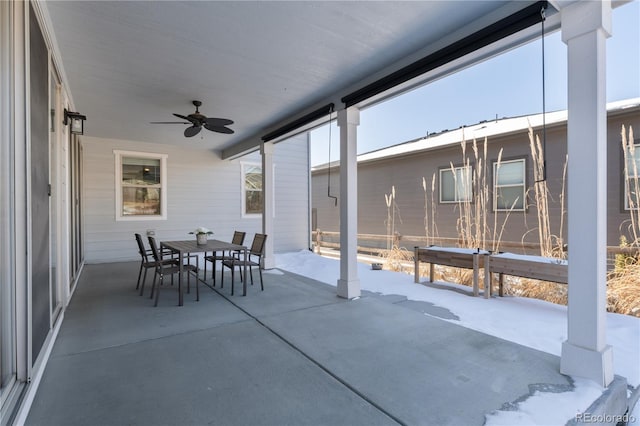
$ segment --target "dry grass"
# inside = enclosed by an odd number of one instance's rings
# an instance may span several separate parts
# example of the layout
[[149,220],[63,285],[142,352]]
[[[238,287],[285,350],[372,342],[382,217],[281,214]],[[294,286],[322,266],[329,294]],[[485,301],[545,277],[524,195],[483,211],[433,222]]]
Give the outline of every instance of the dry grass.
[[[436,173],[434,172],[432,176],[430,200],[430,207],[429,204],[429,200],[427,184],[425,177],[422,178],[422,184],[424,195],[424,212],[425,210],[424,218],[425,236],[427,239],[427,245],[433,244],[438,235],[436,224],[436,212],[435,191]],[[429,210],[431,210],[431,215],[429,215]]]
[[628,136],[624,124],[621,129],[621,139],[624,156],[624,178],[625,191],[627,195],[627,205],[629,209],[630,218],[628,226],[628,231],[633,242],[631,245],[640,241],[640,208],[637,194],[640,194],[640,171],[638,168],[638,162],[636,159],[635,146],[632,127],[629,127]]
[[400,224],[402,221],[397,203],[396,202],[396,195],[395,186],[392,186],[391,193],[389,194],[385,194],[385,198],[387,209],[387,218],[385,222],[387,230],[387,251],[397,248],[396,240],[395,238],[398,234],[396,227],[396,219]]
[[[637,257],[626,255],[617,255],[615,269],[608,275],[607,296],[607,309],[612,312],[616,312],[640,317],[640,261]],[[626,191],[630,217],[628,228],[632,241],[628,244],[624,234],[621,238],[621,247],[640,247],[640,211],[637,194],[640,194],[640,174],[635,152],[635,146],[632,127],[628,128],[628,135],[624,125],[621,129],[621,139],[625,162],[624,170]]]
[[461,174],[462,182],[458,182],[458,175],[452,162],[450,166],[456,188],[461,188],[464,195],[458,202],[457,206],[459,215],[456,227],[463,247],[485,249],[488,231],[487,218],[488,189],[487,180],[487,139],[485,138],[481,155],[475,137],[471,144],[473,152],[473,159],[466,154],[467,141],[463,138],[461,142],[462,159]]
[[[462,268],[446,267],[435,268],[438,273],[439,271],[440,279],[444,281],[456,283],[468,286],[472,286],[473,280],[473,271],[469,269]],[[483,282],[480,278],[480,288],[483,288]],[[437,277],[437,273],[435,279],[439,279]]]
[[413,252],[403,248],[394,245],[391,249],[385,251],[381,256],[383,260],[383,268],[387,270],[398,272],[413,273]]
[[617,262],[616,268],[609,274],[607,284],[607,311],[614,312],[640,317],[640,261],[637,257],[625,256],[623,262]]
[[[640,317],[640,262],[636,261],[619,270],[612,272],[608,278],[607,287],[607,311]],[[511,276],[504,276],[504,295],[533,298],[567,306],[568,286],[564,284],[535,280]],[[435,270],[434,279],[438,281],[452,282],[468,286],[472,286],[472,271],[467,269],[438,266]],[[429,276],[428,264],[421,264],[421,276]],[[480,274],[480,289],[484,288],[483,274]]]
[[565,214],[565,196],[567,161],[566,157],[563,170],[562,185],[560,196],[561,209],[560,218],[560,226],[558,234],[553,234],[551,230],[549,208],[549,199],[551,196],[548,186],[546,176],[545,154],[539,137],[533,133],[533,129],[529,127],[528,133],[530,149],[533,162],[534,180],[533,184],[534,206],[536,209],[538,226],[537,228],[540,247],[540,255],[547,257],[556,257],[563,258],[565,253],[563,251],[563,230]]
[[505,277],[504,290],[504,294],[516,296],[533,298],[567,306],[568,290],[568,285],[516,277]]

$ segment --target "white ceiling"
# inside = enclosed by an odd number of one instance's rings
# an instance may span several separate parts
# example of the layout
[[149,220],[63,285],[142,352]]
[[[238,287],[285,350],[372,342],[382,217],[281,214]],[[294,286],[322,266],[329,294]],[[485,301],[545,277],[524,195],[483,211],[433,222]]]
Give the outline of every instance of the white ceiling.
[[[397,68],[418,55],[454,37],[458,38],[529,4],[522,1],[211,1],[184,2],[159,1],[46,1],[46,5],[76,110],[87,116],[84,134],[96,137],[178,144],[220,150],[248,140],[259,140],[261,136],[304,112],[340,98],[386,70]],[[234,135],[217,134],[204,130],[196,137],[186,140],[182,134],[186,125],[148,124],[152,121],[174,121],[173,112],[185,115],[193,112],[193,99],[202,100],[201,112],[210,117],[231,118]]]

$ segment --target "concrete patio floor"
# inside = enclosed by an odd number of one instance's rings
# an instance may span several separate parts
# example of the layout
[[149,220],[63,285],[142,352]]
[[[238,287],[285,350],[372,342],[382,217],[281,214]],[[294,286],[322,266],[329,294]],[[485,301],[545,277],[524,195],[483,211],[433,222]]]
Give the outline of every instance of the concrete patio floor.
[[436,317],[454,318],[449,311],[403,298],[365,293],[360,299],[349,301],[336,297],[335,288],[300,276],[276,270],[264,274],[265,291],[251,285],[245,298],[236,284],[236,296],[230,296],[230,278],[225,277],[225,289],[200,287],[200,302],[196,302],[193,287],[182,308],[177,306],[177,287],[163,287],[159,306],[154,308],[147,288],[146,297],[137,296],[135,284],[139,262],[86,265],[65,317],[26,423],[30,425],[357,425],[396,424],[425,425],[483,425],[486,414],[498,409],[507,409],[536,390],[559,391],[571,389],[570,379],[559,373],[560,358],[446,322]]

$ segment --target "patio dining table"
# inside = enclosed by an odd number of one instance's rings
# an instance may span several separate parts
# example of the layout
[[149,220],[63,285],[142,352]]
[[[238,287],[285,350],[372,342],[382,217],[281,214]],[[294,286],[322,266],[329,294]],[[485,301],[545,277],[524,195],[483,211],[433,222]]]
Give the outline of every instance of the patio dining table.
[[[242,251],[246,259],[248,247],[218,240],[208,240],[206,244],[199,244],[194,240],[185,240],[183,241],[165,241],[161,242],[161,247],[166,248],[178,254],[179,264],[183,264],[183,259],[192,254],[201,253],[221,251]],[[179,306],[183,306],[182,268],[179,273],[178,285],[179,295]],[[244,272],[242,280],[243,284],[243,296],[246,296],[247,288],[247,266],[245,262],[244,268]]]

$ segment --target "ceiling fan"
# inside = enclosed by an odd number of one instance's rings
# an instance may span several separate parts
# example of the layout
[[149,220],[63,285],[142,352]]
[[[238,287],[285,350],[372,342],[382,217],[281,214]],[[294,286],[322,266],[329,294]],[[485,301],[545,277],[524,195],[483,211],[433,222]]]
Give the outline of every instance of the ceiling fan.
[[184,132],[184,137],[192,137],[198,134],[203,127],[208,130],[215,132],[227,134],[232,134],[235,132],[226,126],[233,124],[234,123],[231,119],[217,118],[209,118],[199,112],[199,108],[202,104],[202,101],[195,100],[191,102],[196,108],[195,112],[186,116],[174,113],[173,115],[187,121],[177,122],[151,122],[151,124],[191,124],[191,126],[186,128]]

